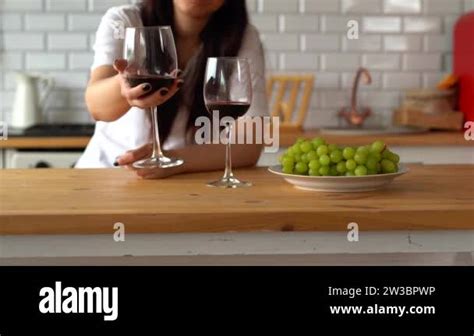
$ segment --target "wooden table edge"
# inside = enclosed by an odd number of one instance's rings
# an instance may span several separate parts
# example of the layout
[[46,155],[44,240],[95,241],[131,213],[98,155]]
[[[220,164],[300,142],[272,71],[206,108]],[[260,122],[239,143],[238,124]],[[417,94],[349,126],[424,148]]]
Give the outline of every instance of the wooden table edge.
[[[199,214],[158,213],[142,214],[97,214],[69,215],[65,214],[51,215],[16,215],[12,216],[0,215],[0,235],[71,235],[114,234],[114,223],[124,223],[126,233],[222,233],[237,232],[241,233],[274,232],[312,232],[333,231],[347,232],[349,223],[354,222],[358,224],[360,231],[403,231],[407,230],[426,231],[451,230],[474,230],[474,223],[472,219],[473,209],[460,209],[448,210],[444,209],[431,211],[421,210],[391,211],[372,213],[363,210],[359,211],[348,211],[344,213],[334,211],[318,212],[311,214],[303,214],[295,212],[275,213],[270,212],[248,213],[222,213],[212,214],[212,222],[208,216],[200,219]],[[387,218],[386,222],[380,217]]]

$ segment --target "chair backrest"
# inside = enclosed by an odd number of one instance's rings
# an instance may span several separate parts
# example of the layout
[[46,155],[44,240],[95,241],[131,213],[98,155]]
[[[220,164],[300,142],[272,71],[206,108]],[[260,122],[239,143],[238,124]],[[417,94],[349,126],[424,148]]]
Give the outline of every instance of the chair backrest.
[[267,82],[267,94],[271,107],[271,112],[272,116],[276,116],[281,118],[280,127],[288,129],[302,129],[309,108],[310,100],[312,95],[315,78],[313,75],[285,75],[272,75]]

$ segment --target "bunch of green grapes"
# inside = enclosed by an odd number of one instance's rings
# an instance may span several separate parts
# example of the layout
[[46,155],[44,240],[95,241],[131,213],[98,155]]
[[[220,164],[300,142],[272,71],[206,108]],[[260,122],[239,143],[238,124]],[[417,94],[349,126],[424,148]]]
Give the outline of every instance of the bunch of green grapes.
[[288,149],[280,159],[283,173],[312,176],[361,176],[394,173],[398,172],[400,159],[398,155],[390,151],[383,141],[376,141],[370,145],[357,147],[345,147],[343,148],[333,144],[327,144],[325,140],[321,138],[316,138],[312,140],[302,139],[298,139],[296,143]]

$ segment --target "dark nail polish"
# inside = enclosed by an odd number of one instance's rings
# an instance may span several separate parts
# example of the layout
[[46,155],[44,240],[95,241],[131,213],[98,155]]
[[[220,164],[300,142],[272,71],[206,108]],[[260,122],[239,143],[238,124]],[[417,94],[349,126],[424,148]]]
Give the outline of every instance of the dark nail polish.
[[146,83],[147,84],[144,84],[142,88],[144,92],[148,92],[151,91],[152,87],[150,84]]
[[160,90],[160,95],[164,97],[165,96],[169,93],[169,90],[167,89],[164,89]]
[[119,165],[119,164],[116,160],[113,164],[114,167],[118,167]]
[[185,82],[181,81],[179,83],[178,81],[177,88],[179,89],[183,87],[184,83]]

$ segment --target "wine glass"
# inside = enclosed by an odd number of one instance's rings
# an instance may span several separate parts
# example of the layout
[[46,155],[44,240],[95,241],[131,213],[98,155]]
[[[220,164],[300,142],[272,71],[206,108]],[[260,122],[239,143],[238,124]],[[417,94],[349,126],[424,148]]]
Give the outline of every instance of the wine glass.
[[[170,89],[177,77],[178,71],[178,61],[175,43],[171,27],[167,26],[157,26],[155,27],[143,27],[127,28],[125,33],[124,52],[124,59],[128,61],[128,66],[125,72],[126,79],[131,87],[135,87],[146,83],[150,84],[152,88],[146,95],[153,94],[163,88]],[[159,106],[147,109],[151,115],[151,119],[153,135],[153,149],[152,156],[147,159],[135,162],[133,166],[138,169],[163,168],[169,168],[182,165],[184,161],[180,159],[166,157],[163,153],[161,147],[159,133],[158,120]]]
[[209,186],[227,188],[239,188],[251,186],[251,183],[239,181],[233,174],[232,170],[231,151],[231,141],[232,131],[238,118],[247,113],[252,101],[252,83],[249,63],[247,59],[224,57],[222,58],[209,58],[207,62],[204,85],[204,99],[206,107],[211,116],[215,116],[215,113],[219,113],[219,118],[227,117],[229,122],[226,122],[226,135],[227,141],[225,168],[224,176],[219,180],[208,184]]

